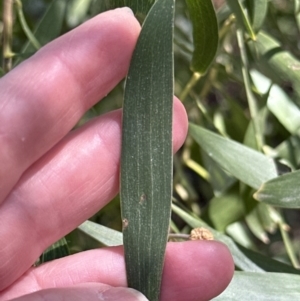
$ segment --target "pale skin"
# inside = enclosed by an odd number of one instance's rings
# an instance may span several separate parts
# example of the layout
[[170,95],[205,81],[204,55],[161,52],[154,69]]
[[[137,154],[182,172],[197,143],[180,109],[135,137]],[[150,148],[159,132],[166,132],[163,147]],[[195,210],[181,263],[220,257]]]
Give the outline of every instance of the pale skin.
[[[103,207],[118,193],[121,132],[121,111],[114,111],[96,118],[75,131],[70,132],[83,114],[100,99],[104,97],[127,73],[131,57],[140,29],[139,23],[127,9],[119,9],[101,14],[44,47],[35,55],[13,70],[0,80],[0,242],[0,301],[17,298],[17,300],[128,300],[147,300],[136,291],[127,288],[123,251],[122,246],[88,251],[50,262],[36,268],[31,267],[44,249],[71,231]],[[209,300],[223,291],[231,280],[234,268],[232,258],[226,246],[216,241],[192,241],[179,243],[169,243],[167,247],[161,294],[161,301],[192,301]],[[187,118],[184,108],[178,99],[174,98],[173,148],[175,152],[182,145],[187,133]]]

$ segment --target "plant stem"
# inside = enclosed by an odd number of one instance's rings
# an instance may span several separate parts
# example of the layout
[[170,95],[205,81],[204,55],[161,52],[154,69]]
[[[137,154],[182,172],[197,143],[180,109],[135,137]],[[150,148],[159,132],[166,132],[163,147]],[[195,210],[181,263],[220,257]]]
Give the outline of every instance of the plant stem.
[[226,34],[230,29],[231,25],[235,22],[236,19],[234,15],[232,14],[231,14],[224,23],[224,24],[220,30],[219,31],[219,38],[220,40],[223,39]]
[[13,0],[4,0],[3,3],[3,56],[3,60],[2,64],[4,72],[6,73],[10,71],[12,67],[12,55],[13,57],[12,48],[12,38],[13,16]]
[[168,236],[169,239],[178,239],[189,240],[190,236],[189,234],[174,233],[170,233]]
[[300,265],[295,253],[295,251],[290,238],[287,232],[287,226],[285,223],[281,222],[279,223],[279,227],[284,244],[288,255],[290,259],[293,266],[298,269],[300,268]]
[[210,175],[207,170],[198,163],[190,158],[186,160],[185,161],[186,166],[187,166],[195,172],[201,177],[207,181],[209,182],[210,180]]
[[185,98],[186,98],[190,91],[198,81],[201,78],[201,74],[197,72],[194,72],[192,76],[187,84],[183,90],[179,97],[182,102],[184,102]]
[[245,87],[251,118],[253,121],[255,136],[258,150],[263,150],[264,141],[260,126],[258,108],[257,102],[253,93],[251,89],[251,84],[249,75],[248,70],[248,61],[245,46],[243,34],[243,32],[241,29],[237,29],[237,38],[242,60],[242,72],[245,85]]
[[15,0],[15,2],[19,19],[22,28],[28,39],[31,43],[36,49],[37,50],[41,48],[41,46],[30,29],[25,19],[24,13],[23,12],[23,8],[21,0]]

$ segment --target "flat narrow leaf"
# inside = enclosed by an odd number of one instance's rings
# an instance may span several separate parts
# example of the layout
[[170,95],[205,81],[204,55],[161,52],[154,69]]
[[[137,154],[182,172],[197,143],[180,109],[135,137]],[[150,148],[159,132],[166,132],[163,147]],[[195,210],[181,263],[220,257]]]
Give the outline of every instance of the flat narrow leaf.
[[299,283],[300,279],[300,275],[295,275],[279,273],[259,273],[239,272],[235,272],[233,279],[227,289],[223,293],[213,300],[218,301],[241,301],[239,300],[248,301],[258,300],[271,301],[281,301],[300,300],[300,288]]
[[172,179],[172,115],[173,93],[173,34],[174,0],[158,0],[153,6],[146,18],[134,52],[126,82],[123,113],[123,126],[121,164],[121,188],[120,192],[123,227],[123,235],[128,285],[140,291],[151,301],[159,299],[161,278],[169,226],[171,207]]
[[267,182],[263,184],[258,191],[254,194],[254,198],[265,203],[276,206],[286,208],[300,208],[300,189],[299,185],[300,177],[300,171],[296,171],[291,173],[285,174]]
[[85,20],[88,16],[88,11],[91,5],[92,0],[72,0],[70,3],[70,0],[69,0],[69,4],[67,9],[66,20],[68,26],[73,27],[77,26]]
[[284,159],[292,168],[292,169],[296,169],[298,165],[299,167],[300,161],[300,139],[298,135],[294,135],[296,136],[291,136],[286,140],[277,146],[276,151],[278,153],[279,157]]
[[300,129],[300,110],[295,104],[281,88],[277,85],[273,85],[270,91],[267,103],[268,108],[277,118],[284,127],[292,134],[297,134]]
[[292,266],[282,262],[276,260],[264,255],[251,250],[239,245],[238,244],[239,249],[250,259],[254,262],[265,271],[268,272],[284,273],[295,274],[300,275],[300,270],[297,269]]
[[259,217],[258,212],[256,206],[252,211],[248,213],[245,219],[245,221],[250,230],[252,234],[258,238],[260,240],[265,243],[269,243],[269,239],[267,234]]
[[[235,242],[235,246],[237,249],[239,245],[241,245],[245,247],[250,249],[255,248],[255,245],[253,241],[253,236],[245,226],[243,222],[239,221],[236,222],[231,224],[226,228],[226,234]],[[247,271],[247,269],[240,269],[243,270]]]
[[239,27],[244,29],[248,33],[251,38],[251,39],[255,40],[256,38],[255,34],[247,15],[246,14],[242,5],[241,4],[240,0],[227,0],[227,3],[230,8],[234,14],[237,20]]
[[209,172],[209,176],[210,176],[209,180],[210,184],[213,189],[215,195],[220,197],[223,193],[225,191],[236,182],[236,179],[222,169],[218,163],[217,163],[203,151],[202,150],[201,155],[203,160],[204,166]]
[[244,204],[242,199],[238,193],[238,185],[235,186],[228,191],[219,196],[215,197],[211,199],[208,205],[208,214],[211,221],[216,229],[224,232],[227,226],[232,223],[242,218],[245,214],[245,209]]
[[122,245],[123,243],[123,236],[121,232],[117,231],[91,221],[88,220],[78,226],[78,229],[99,242],[107,246],[115,246]]
[[[46,11],[34,30],[34,35],[41,45],[45,45],[46,44],[57,37],[58,37],[61,32],[66,10],[68,0],[64,0],[56,1],[58,0],[53,0]],[[21,54],[33,54],[36,50],[29,41],[27,42],[22,49]],[[18,64],[21,60],[17,60]]]
[[174,205],[172,207],[173,211],[187,223],[190,227],[195,228],[200,227],[204,227],[211,231],[215,239],[220,241],[227,245],[233,257],[234,262],[236,266],[240,269],[245,271],[258,272],[264,272],[264,270],[262,269],[248,258],[248,257],[244,255],[237,245],[230,237],[215,230],[199,219],[196,218]]
[[275,209],[272,207],[264,203],[260,203],[256,205],[256,209],[258,214],[258,216],[261,222],[263,227],[267,232],[271,233],[275,233],[275,232],[278,227],[278,222],[277,224],[274,217],[274,213]]
[[248,58],[245,46],[245,43],[243,35],[243,31],[237,28],[237,37],[238,45],[240,49],[242,65],[242,73],[246,92],[251,121],[253,125],[256,149],[261,150],[264,144],[264,140],[262,131],[262,127],[260,125],[260,121],[258,108],[258,104],[255,96],[253,92],[252,92],[248,66],[249,66],[248,62]]
[[256,37],[256,41],[249,41],[248,44],[250,50],[255,61],[256,65],[261,72],[280,85],[287,82],[291,83],[293,91],[293,99],[299,107],[300,103],[300,61],[295,58],[292,54],[282,48],[280,44],[272,37],[264,32],[260,31]]
[[262,26],[266,16],[268,7],[268,0],[246,0],[245,3],[249,13],[252,26],[253,30],[256,32],[258,32]]
[[106,5],[106,10],[109,9],[126,6],[131,8],[134,13],[139,16],[146,16],[148,12],[156,0],[103,0]]
[[294,3],[294,11],[296,22],[296,23],[299,31],[300,27],[300,0],[295,0]]
[[189,131],[192,136],[205,152],[219,164],[223,168],[238,179],[253,188],[258,189],[261,185],[263,183],[277,176],[276,167],[273,160],[264,155],[237,142],[222,137],[199,126],[190,123]]
[[218,47],[218,25],[216,15],[211,0],[186,0],[186,1],[193,27],[194,51],[192,60],[191,69],[195,72],[202,74],[206,73],[207,70],[214,58]]
[[46,249],[40,257],[40,259],[39,264],[47,262],[53,260],[57,259],[70,255],[70,253],[66,239],[64,237],[59,240]]
[[[248,127],[245,133],[243,144],[248,147],[253,149],[258,150],[257,139],[255,135],[254,121],[252,120],[249,121]],[[256,116],[261,133],[264,133],[267,122],[266,121],[269,114],[269,112],[266,106],[263,106],[259,111],[257,116]]]
[[268,93],[269,90],[272,84],[272,81],[268,78],[259,72],[255,69],[251,69],[250,72],[251,78],[253,82],[255,87],[259,93],[264,94]]

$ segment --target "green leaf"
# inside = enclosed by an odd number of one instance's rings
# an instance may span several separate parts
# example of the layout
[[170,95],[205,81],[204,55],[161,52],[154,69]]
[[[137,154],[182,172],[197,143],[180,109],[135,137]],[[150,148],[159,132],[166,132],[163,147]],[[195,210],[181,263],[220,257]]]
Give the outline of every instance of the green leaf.
[[243,35],[243,31],[237,28],[237,39],[240,50],[242,63],[242,73],[246,92],[248,104],[249,109],[252,123],[253,123],[253,127],[256,144],[256,149],[261,150],[263,146],[264,142],[262,131],[262,127],[260,125],[260,121],[257,101],[251,88],[251,84],[250,79],[248,65],[248,59],[245,47],[245,44]]
[[293,172],[283,175],[264,183],[254,195],[254,198],[265,203],[276,206],[286,208],[300,208],[300,188],[299,184],[300,178],[300,171]]
[[251,260],[265,271],[268,272],[284,273],[295,274],[300,275],[300,270],[297,269],[291,266],[279,261],[273,259],[269,257],[253,251],[249,249],[243,247],[239,245],[239,249]]
[[224,232],[227,226],[232,223],[242,218],[245,214],[245,210],[243,201],[238,193],[237,185],[231,189],[227,192],[220,196],[212,198],[209,203],[208,207],[208,211],[209,217],[213,224],[216,229]]
[[207,70],[214,58],[218,47],[218,25],[216,15],[211,0],[186,0],[187,5],[193,26],[194,51],[191,66],[192,71],[202,74],[206,73]]
[[44,263],[49,261],[57,259],[70,255],[70,253],[66,239],[63,237],[58,241],[56,242],[46,249],[40,257],[40,260],[38,264]]
[[254,31],[246,14],[240,2],[240,0],[227,0],[227,3],[231,10],[234,14],[237,20],[239,27],[242,28],[248,33],[252,40],[255,40],[256,38]]
[[256,65],[261,72],[274,81],[279,84],[290,82],[294,91],[293,99],[299,107],[300,103],[300,84],[299,86],[300,78],[300,62],[291,54],[283,49],[279,43],[272,37],[264,32],[260,31],[257,37],[256,41],[249,41],[248,45],[255,61]]
[[203,151],[201,153],[204,165],[204,166],[209,172],[209,182],[214,191],[214,195],[219,196],[231,186],[236,182],[236,179],[222,169],[218,163],[217,163]]
[[235,140],[240,141],[244,140],[243,139],[249,123],[248,119],[246,116],[244,108],[242,108],[241,103],[236,101],[237,100],[233,99],[227,95],[223,95],[226,100],[226,103],[231,113],[230,112],[230,117],[225,119],[226,125],[227,134],[231,137],[235,137]]
[[[254,126],[254,120],[252,119],[249,123],[244,138],[243,144],[248,147],[258,150],[257,138]],[[266,106],[263,106],[259,111],[256,117],[257,126],[260,128],[260,133],[264,133],[267,122],[267,118],[269,114],[269,112]]]
[[79,231],[80,230],[89,236],[93,238],[104,245],[109,246],[115,246],[122,245],[123,243],[123,236],[121,232],[117,231],[91,221],[87,220],[79,226],[78,227]]
[[286,161],[287,161],[290,166],[295,170],[300,163],[300,138],[296,135],[294,136],[290,136],[287,140],[283,141],[280,145],[277,146],[276,150],[280,158],[282,158]]
[[256,206],[249,214],[248,213],[245,219],[246,223],[253,235],[257,237],[258,239],[267,244],[268,242],[269,244],[269,239],[267,234],[259,217],[258,211]]
[[234,141],[222,137],[199,126],[190,123],[189,130],[190,134],[206,153],[218,163],[223,168],[238,179],[253,188],[258,189],[261,185],[263,183],[277,176],[276,167],[272,159],[256,151]]
[[255,87],[260,94],[264,94],[268,93],[272,84],[272,81],[268,78],[259,72],[255,69],[251,69],[253,70],[250,70],[251,78],[253,82]]
[[88,11],[91,5],[92,0],[69,0],[69,4],[67,9],[66,20],[67,24],[71,27],[74,27],[78,25],[84,21],[88,16]]
[[174,213],[175,213],[185,221],[189,226],[193,228],[202,227],[209,229],[212,233],[215,239],[220,241],[227,245],[233,257],[234,262],[236,266],[240,269],[245,271],[258,272],[263,272],[263,270],[248,258],[243,253],[232,239],[226,235],[223,234],[210,227],[204,222],[198,218],[193,217],[193,216],[174,205],[172,205],[172,209]]
[[277,118],[284,127],[292,134],[298,134],[300,127],[300,110],[282,89],[279,86],[275,85],[271,88],[269,95],[267,103],[268,108]]
[[299,31],[300,27],[300,2],[299,0],[295,0],[294,3],[294,12],[296,23]]
[[246,7],[248,10],[253,30],[256,32],[258,32],[262,26],[267,14],[268,6],[268,0],[246,0],[245,3]]
[[213,300],[218,301],[241,301],[239,300],[247,301],[260,300],[281,301],[300,300],[300,288],[299,284],[300,280],[300,276],[280,273],[259,273],[239,272],[235,272],[233,279],[228,287],[223,293]]
[[278,227],[278,224],[276,223],[274,217],[273,219],[275,209],[272,207],[264,203],[259,203],[258,205],[257,203],[256,209],[258,213],[258,215],[263,227],[266,231],[270,233],[274,233]]
[[126,6],[131,8],[135,15],[142,18],[143,19],[147,14],[150,9],[155,2],[157,0],[103,0],[106,4],[106,9],[112,9],[114,8]]
[[[53,0],[49,6],[47,10],[34,30],[34,35],[41,45],[45,45],[57,37],[58,37],[61,32],[67,6],[68,0],[63,0],[59,1]],[[21,54],[25,53],[30,54],[34,53],[36,50],[29,41],[27,42],[22,49]],[[22,60],[18,60],[17,63],[18,63]]]
[[172,117],[173,95],[173,34],[174,0],[158,0],[151,9],[145,21],[133,55],[126,83],[124,100],[121,166],[121,206],[123,225],[123,234],[128,285],[140,291],[151,301],[158,300],[159,296],[165,249],[167,241],[171,209],[172,181]]

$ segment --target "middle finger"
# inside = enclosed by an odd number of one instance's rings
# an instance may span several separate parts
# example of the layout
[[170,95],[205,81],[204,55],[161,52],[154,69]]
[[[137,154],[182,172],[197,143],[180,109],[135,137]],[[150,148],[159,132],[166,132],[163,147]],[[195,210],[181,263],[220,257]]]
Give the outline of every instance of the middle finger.
[[[0,257],[2,261],[0,268],[0,291],[11,283],[31,266],[44,249],[60,238],[68,233],[85,220],[94,214],[116,195],[118,188],[118,176],[121,136],[121,110],[109,113],[98,118],[70,134],[30,168],[23,176],[13,192],[9,195],[0,208],[0,245],[7,247],[0,249]],[[174,116],[173,133],[175,133],[173,140],[174,149],[178,149],[185,139],[187,129],[186,114],[181,103],[177,99],[174,103]],[[23,247],[27,247],[24,254]]]

